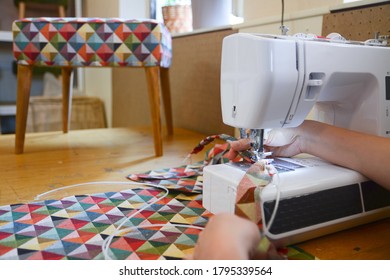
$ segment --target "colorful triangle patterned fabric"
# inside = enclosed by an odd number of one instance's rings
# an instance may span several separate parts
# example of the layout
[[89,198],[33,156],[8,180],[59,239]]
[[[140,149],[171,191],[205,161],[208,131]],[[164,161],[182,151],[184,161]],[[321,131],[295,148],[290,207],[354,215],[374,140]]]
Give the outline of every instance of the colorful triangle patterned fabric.
[[119,66],[140,67],[159,66],[167,68],[170,66],[172,57],[172,40],[169,31],[163,24],[153,20],[127,20],[116,18],[27,18],[14,21],[12,26],[13,38],[13,53],[18,64],[45,66],[69,66],[74,67],[91,66],[100,67],[104,66],[109,67]]
[[[125,219],[147,203],[162,195],[163,191],[149,187],[113,192],[108,192],[89,195],[79,195],[71,196],[58,200],[50,200],[4,206],[0,207],[0,259],[103,259],[102,248],[103,241],[114,232],[115,228]],[[200,194],[185,194],[178,192],[171,192],[167,197],[139,213],[126,224],[124,228],[137,226],[137,228],[125,234],[116,236],[110,244],[110,254],[116,259],[180,259],[191,253],[199,233],[198,229],[184,227],[180,225],[191,225],[203,227],[211,215],[202,207]],[[162,225],[170,223],[178,226]]]
[[[200,232],[212,214],[202,207],[202,189],[203,183],[202,170],[203,162],[174,168],[168,168],[137,174],[130,174],[127,178],[139,182],[150,183],[169,189],[169,194],[156,202],[156,198],[160,197],[166,193],[163,189],[145,186],[118,191],[110,191],[93,194],[73,195],[61,199],[37,201],[28,203],[0,206],[0,259],[17,260],[93,260],[106,259],[105,251],[113,259],[148,260],[175,259],[182,259],[187,255],[192,254]],[[316,258],[296,247],[286,247],[279,250],[290,259],[312,259]],[[209,156],[217,151],[226,152],[218,147],[213,153],[207,152],[206,162],[210,162]],[[103,246],[106,241],[110,241],[107,248]],[[125,231],[118,233],[119,226]]]

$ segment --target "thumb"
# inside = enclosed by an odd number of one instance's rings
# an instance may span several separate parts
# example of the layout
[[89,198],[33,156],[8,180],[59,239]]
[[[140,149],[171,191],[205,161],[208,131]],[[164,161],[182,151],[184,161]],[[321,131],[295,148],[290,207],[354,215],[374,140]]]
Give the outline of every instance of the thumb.
[[295,128],[276,128],[278,129],[273,129],[268,132],[267,137],[265,140],[264,144],[268,146],[279,147],[287,145],[293,142],[296,136],[297,136]]
[[237,151],[244,151],[250,148],[251,142],[252,141],[248,138],[244,138],[236,141],[231,141],[230,144],[232,150]]

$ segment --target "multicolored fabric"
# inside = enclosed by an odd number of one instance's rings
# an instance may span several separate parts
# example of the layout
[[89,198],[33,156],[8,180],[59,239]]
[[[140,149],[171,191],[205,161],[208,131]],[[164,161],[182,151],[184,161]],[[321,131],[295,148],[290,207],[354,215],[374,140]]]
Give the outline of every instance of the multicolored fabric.
[[[235,206],[235,214],[248,219],[260,225],[261,219],[260,194],[262,188],[271,183],[272,177],[276,172],[276,169],[265,160],[258,162],[253,161],[254,158],[250,151],[244,151],[239,153],[233,161],[244,161],[252,163],[251,167],[247,171],[237,187],[236,201]],[[227,142],[223,144],[215,144],[213,148],[206,152],[206,156],[203,165],[227,163],[229,159],[225,158],[225,154],[230,150],[230,146]],[[199,143],[191,152],[188,157],[201,151],[209,144],[215,140],[218,139],[228,142],[237,140],[235,137],[224,134],[209,136],[199,142]]]
[[[88,195],[75,195],[56,200],[46,200],[20,204],[0,206],[0,259],[18,259],[23,260],[36,259],[41,260],[52,259],[104,259],[102,246],[107,238],[114,237],[109,244],[109,252],[113,259],[181,259],[192,253],[200,232],[196,227],[204,227],[212,214],[203,208],[201,191],[203,182],[202,169],[203,163],[199,163],[175,168],[169,168],[137,174],[128,175],[128,178],[140,182],[150,182],[156,185],[170,188],[170,193],[160,201],[154,202],[157,197],[161,197],[164,191],[153,187],[139,187],[116,192],[104,192]],[[284,248],[279,248],[277,253],[290,259],[313,259],[314,257],[296,247],[291,246]],[[121,229],[132,229],[125,233],[114,234],[122,222],[133,216]],[[146,209],[139,211],[145,204],[150,204]],[[266,244],[260,244],[264,250]]]
[[[252,163],[251,167],[247,171],[237,187],[236,201],[235,206],[235,214],[253,221],[257,224],[259,224],[261,220],[260,193],[263,188],[271,182],[273,176],[277,171],[273,166],[269,164],[267,160],[258,161],[254,161],[254,155],[249,151],[241,151],[233,161],[244,161]],[[224,157],[226,153],[230,150],[230,145],[226,143],[224,144],[216,144],[213,148],[206,152],[206,156],[204,161],[204,165],[225,163],[230,160]],[[228,142],[238,140],[235,138],[225,134],[218,135],[211,135],[200,141],[198,145],[192,150],[188,157],[201,151],[209,144],[215,140],[218,139]]]
[[[206,152],[204,161],[194,164],[177,168],[170,168],[138,174],[130,174],[128,178],[135,181],[153,183],[161,185],[171,189],[194,192],[201,191],[203,184],[202,170],[205,165],[212,164],[222,164],[229,160],[223,157],[230,150],[230,145],[226,143],[224,144],[216,144]],[[235,207],[235,213],[239,216],[249,219],[257,223],[261,232],[262,228],[260,206],[258,197],[262,187],[266,186],[272,179],[276,171],[267,161],[254,163],[244,176],[238,187],[237,201]],[[263,238],[257,249],[272,259],[307,260],[312,260],[317,258],[295,246],[282,247],[275,250],[267,238]],[[207,145],[218,139],[225,141],[232,141],[237,140],[233,137],[225,134],[209,136],[202,140],[198,144],[187,157],[202,151]],[[252,153],[248,151],[243,153],[239,153],[235,160],[252,162]],[[179,186],[182,176],[192,175],[195,169],[198,173],[196,178],[191,176],[187,178],[185,188],[178,186],[175,187],[175,181]]]
[[[239,152],[237,156],[233,161],[245,161],[252,164],[246,172],[237,187],[235,206],[235,213],[237,216],[251,220],[259,226],[259,230],[262,231],[263,226],[261,222],[262,217],[261,208],[260,194],[263,188],[269,184],[277,171],[267,160],[255,161],[256,156],[250,151]],[[274,259],[314,259],[311,255],[284,247],[276,249],[264,234],[256,250],[264,257]],[[223,156],[230,150],[230,145],[226,144],[216,144],[213,148],[206,152],[205,165],[210,164],[220,164],[229,160]],[[233,137],[225,134],[209,136],[202,140],[193,150],[190,155],[195,154],[204,149],[204,147],[216,139],[220,139],[228,142],[237,140]]]
[[[230,144],[228,142],[238,140],[234,137],[226,134],[220,134],[218,135],[214,135],[208,136],[200,141],[189,154],[186,158],[191,158],[191,155],[196,154],[203,150],[207,145],[218,139],[227,142],[223,144],[215,144],[213,148],[206,152],[205,159],[203,164],[206,165],[219,164],[229,162],[229,159],[226,158],[225,155],[230,149]],[[241,151],[233,161],[235,162],[240,161],[245,161],[252,162],[253,155],[248,151]]]
[[261,217],[260,194],[263,188],[268,185],[271,181],[273,176],[276,172],[272,165],[267,164],[266,161],[260,161],[251,165],[241,180],[237,187],[236,201],[235,206],[235,214],[241,217],[246,218],[258,224],[261,222]]
[[146,172],[145,173],[133,174],[128,175],[127,178],[133,181],[143,183],[150,183],[167,188],[167,189],[175,191],[179,191],[185,193],[202,193],[203,179],[203,174],[202,169],[203,165],[200,163],[193,164],[182,166],[175,168],[168,168]]
[[13,38],[13,54],[19,64],[45,66],[105,66],[109,67],[118,66],[145,67],[152,66],[170,67],[172,58],[172,40],[169,31],[163,24],[153,20],[127,20],[115,18],[27,18],[15,21],[12,26]]
[[[154,188],[146,187],[126,190],[118,192],[108,192],[89,195],[76,195],[57,200],[50,200],[4,206],[0,207],[0,259],[103,259],[102,246],[104,240],[113,233],[120,223],[144,205],[151,202],[164,192]],[[200,194],[186,194],[179,192],[171,192],[168,196],[133,217],[123,228],[139,226],[127,234],[114,237],[110,245],[110,253],[116,259],[180,259],[192,252],[200,230],[179,226],[186,225],[204,226],[210,214],[202,206]],[[176,227],[169,225],[165,227],[160,226],[167,223],[180,225]]]

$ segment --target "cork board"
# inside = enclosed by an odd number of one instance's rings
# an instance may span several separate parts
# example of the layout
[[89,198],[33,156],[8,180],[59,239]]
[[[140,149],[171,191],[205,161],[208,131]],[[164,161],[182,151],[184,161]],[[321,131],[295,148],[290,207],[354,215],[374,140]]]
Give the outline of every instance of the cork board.
[[232,135],[234,132],[234,128],[223,123],[222,118],[220,94],[220,74],[222,47],[222,42],[223,38],[238,31],[228,29],[218,31],[174,38],[173,41],[173,59],[170,71],[172,103],[173,109],[174,125],[183,128],[209,135],[223,133]]
[[390,3],[389,1],[384,4],[377,5],[345,10],[337,11],[324,15],[323,18],[322,35],[325,36],[333,32],[336,32],[340,34],[348,40],[363,41],[375,38],[375,35],[378,31],[380,35],[390,35]]

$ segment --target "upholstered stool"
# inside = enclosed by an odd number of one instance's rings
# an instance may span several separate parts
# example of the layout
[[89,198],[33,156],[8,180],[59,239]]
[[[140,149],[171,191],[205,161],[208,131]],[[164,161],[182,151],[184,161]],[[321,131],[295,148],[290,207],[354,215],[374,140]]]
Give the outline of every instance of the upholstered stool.
[[15,153],[23,153],[32,73],[33,66],[60,67],[62,75],[63,125],[63,132],[68,131],[72,94],[73,67],[137,67],[145,69],[153,128],[155,153],[157,157],[162,155],[162,135],[160,109],[160,82],[168,133],[173,134],[172,118],[170,98],[169,74],[168,69],[171,63],[172,53],[171,35],[164,25],[152,20],[132,20],[96,18],[28,18],[15,21],[12,28],[14,40],[13,45],[14,56],[18,64],[17,83],[17,101]]

